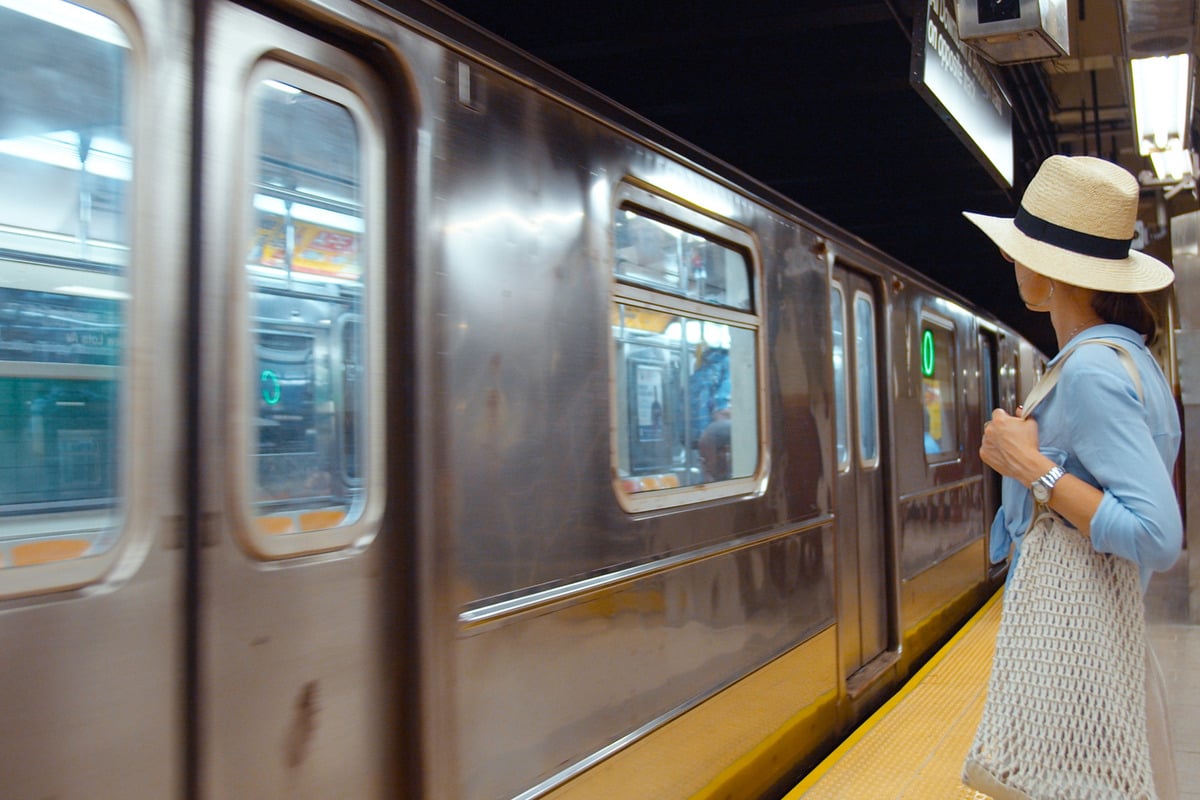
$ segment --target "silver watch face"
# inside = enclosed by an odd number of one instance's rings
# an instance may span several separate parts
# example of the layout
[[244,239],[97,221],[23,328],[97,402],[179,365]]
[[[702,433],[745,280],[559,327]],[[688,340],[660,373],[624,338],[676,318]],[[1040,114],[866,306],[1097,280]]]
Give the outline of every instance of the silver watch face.
[[1035,499],[1041,503],[1047,503],[1050,497],[1050,490],[1038,479],[1031,487],[1031,491]]

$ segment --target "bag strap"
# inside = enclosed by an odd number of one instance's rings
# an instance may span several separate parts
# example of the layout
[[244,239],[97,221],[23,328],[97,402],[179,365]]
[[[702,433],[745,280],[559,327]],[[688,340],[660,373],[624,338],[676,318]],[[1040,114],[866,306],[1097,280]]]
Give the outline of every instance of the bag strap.
[[1041,378],[1031,391],[1025,400],[1020,415],[1021,419],[1028,417],[1034,407],[1046,397],[1058,382],[1063,364],[1078,347],[1089,344],[1101,344],[1107,346],[1116,352],[1122,365],[1133,380],[1139,401],[1143,399],[1142,384],[1139,373],[1131,355],[1123,343],[1115,339],[1107,338],[1092,338],[1078,343],[1067,350],[1062,355]]

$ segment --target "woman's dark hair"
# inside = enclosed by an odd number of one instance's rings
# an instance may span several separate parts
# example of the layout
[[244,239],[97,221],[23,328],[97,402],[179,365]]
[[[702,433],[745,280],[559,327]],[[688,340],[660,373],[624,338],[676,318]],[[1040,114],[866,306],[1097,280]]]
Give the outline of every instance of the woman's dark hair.
[[1145,295],[1100,291],[1093,296],[1092,307],[1105,322],[1125,325],[1145,337],[1147,346],[1153,345],[1158,335],[1158,319],[1155,311]]

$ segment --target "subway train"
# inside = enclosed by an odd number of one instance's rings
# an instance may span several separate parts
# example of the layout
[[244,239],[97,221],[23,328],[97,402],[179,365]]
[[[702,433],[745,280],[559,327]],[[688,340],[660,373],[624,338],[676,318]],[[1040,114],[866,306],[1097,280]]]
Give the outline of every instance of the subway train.
[[1016,330],[843,230],[434,4],[405,0],[196,0],[0,0],[0,473],[0,796],[7,798],[316,798],[761,797],[777,791],[887,698],[1001,583],[1003,567],[988,564],[985,541],[999,486],[977,457],[981,425],[994,406],[1013,408],[1046,361]]

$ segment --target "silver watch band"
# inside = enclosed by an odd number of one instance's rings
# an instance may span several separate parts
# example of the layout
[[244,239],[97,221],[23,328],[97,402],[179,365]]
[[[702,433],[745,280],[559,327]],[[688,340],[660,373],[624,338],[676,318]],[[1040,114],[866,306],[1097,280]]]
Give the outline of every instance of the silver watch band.
[[[1034,491],[1035,497],[1044,493],[1045,498],[1038,497],[1043,503],[1048,499],[1055,485],[1066,473],[1063,467],[1055,465],[1031,485],[1031,489]],[[1039,486],[1044,488],[1042,492],[1036,491]]]

